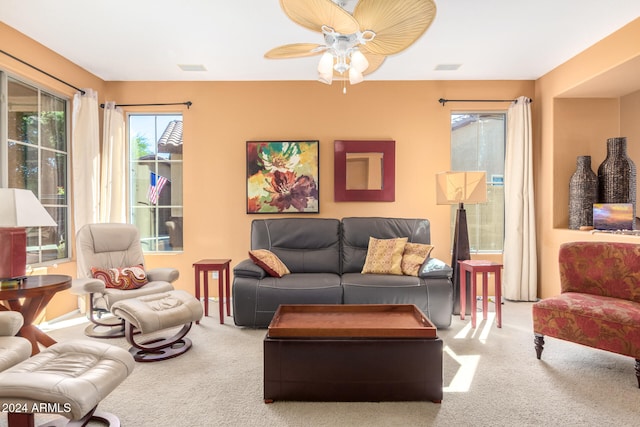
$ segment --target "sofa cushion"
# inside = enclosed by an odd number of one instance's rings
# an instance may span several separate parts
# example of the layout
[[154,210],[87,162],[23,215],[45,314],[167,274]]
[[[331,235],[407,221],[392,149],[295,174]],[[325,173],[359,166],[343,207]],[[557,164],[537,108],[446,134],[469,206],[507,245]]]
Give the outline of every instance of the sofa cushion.
[[342,273],[360,273],[364,266],[370,237],[381,239],[386,239],[402,237],[408,237],[408,242],[430,244],[430,225],[428,220],[424,219],[393,218],[379,217],[350,217],[342,219]]
[[271,251],[265,249],[249,250],[249,256],[254,263],[264,269],[270,276],[279,278],[286,274],[290,274],[290,272],[286,265]]
[[420,269],[434,247],[431,245],[416,243],[412,243],[408,242],[405,246],[402,258],[401,265],[402,273],[406,275],[417,276]]
[[401,265],[404,248],[407,242],[407,238],[381,239],[370,237],[367,254],[362,272],[364,274],[387,274],[402,275]]
[[291,273],[329,273],[340,274],[340,221],[336,219],[310,218],[279,218],[277,219],[253,220],[251,228],[251,249],[267,249],[274,253],[287,266]]
[[236,325],[263,328],[268,326],[280,304],[342,304],[343,294],[343,289],[340,282],[340,276],[332,273],[291,273],[280,278],[268,277],[258,281],[254,278],[240,277],[234,277],[233,292],[233,305],[234,321]]

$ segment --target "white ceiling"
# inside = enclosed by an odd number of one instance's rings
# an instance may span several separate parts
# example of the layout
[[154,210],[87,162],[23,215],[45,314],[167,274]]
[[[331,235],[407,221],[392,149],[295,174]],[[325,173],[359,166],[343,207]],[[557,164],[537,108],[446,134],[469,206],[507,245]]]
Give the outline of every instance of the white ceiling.
[[[63,0],[0,0],[0,20],[53,50],[106,81],[188,81],[315,80],[318,57],[278,60],[263,59],[264,53],[274,47],[295,42],[324,43],[321,35],[306,29],[291,21],[282,11],[277,0]],[[453,80],[536,79],[636,18],[640,17],[640,0],[460,0],[436,0],[437,12],[434,22],[424,35],[408,49],[387,59],[380,69],[367,76],[366,80]],[[203,64],[207,71],[185,72],[177,64]],[[457,71],[434,71],[438,64],[462,64]],[[0,48],[20,58],[20,54],[0,41]]]

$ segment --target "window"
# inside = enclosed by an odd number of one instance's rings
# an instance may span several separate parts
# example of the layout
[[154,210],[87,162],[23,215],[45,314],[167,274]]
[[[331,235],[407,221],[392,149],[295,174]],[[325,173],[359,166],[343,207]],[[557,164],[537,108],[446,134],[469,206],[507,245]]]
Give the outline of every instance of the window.
[[128,119],[129,147],[129,190],[130,222],[136,225],[140,231],[143,250],[147,252],[183,251],[183,200],[182,177],[183,173],[182,152],[182,114],[129,114]]
[[69,160],[68,145],[68,101],[38,87],[26,83],[0,72],[0,130],[0,182],[3,187],[25,189],[31,190],[40,201],[58,225],[54,227],[41,227],[27,228],[27,264],[36,264],[68,258],[68,217],[69,211],[68,188],[68,164]]
[[[487,203],[472,205],[465,205],[471,253],[480,253],[502,252],[504,237],[504,170],[506,131],[506,112],[487,112],[477,113],[459,112],[451,114],[451,168],[455,171],[486,171],[487,179]],[[451,215],[452,231],[455,218],[457,206],[453,206]]]

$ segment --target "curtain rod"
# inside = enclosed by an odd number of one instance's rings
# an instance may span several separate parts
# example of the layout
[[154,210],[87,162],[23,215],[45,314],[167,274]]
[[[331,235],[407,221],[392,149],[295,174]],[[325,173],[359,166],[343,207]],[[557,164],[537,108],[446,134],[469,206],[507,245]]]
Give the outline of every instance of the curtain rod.
[[33,69],[54,79],[78,91],[83,95],[87,92],[57,77],[31,64],[5,51],[0,49],[0,53],[10,57],[15,60],[23,64],[28,66]]
[[[437,102],[441,103],[443,107],[447,102],[517,102],[517,99],[505,100],[457,100],[440,98]],[[533,102],[533,100],[529,98],[529,102]]]
[[[185,101],[187,102],[173,103],[161,103],[139,104],[116,104],[115,107],[122,107],[141,106],[160,106],[181,105],[186,105],[188,109],[189,109],[193,102],[189,101]],[[105,104],[100,104],[100,107],[103,108],[105,107]]]

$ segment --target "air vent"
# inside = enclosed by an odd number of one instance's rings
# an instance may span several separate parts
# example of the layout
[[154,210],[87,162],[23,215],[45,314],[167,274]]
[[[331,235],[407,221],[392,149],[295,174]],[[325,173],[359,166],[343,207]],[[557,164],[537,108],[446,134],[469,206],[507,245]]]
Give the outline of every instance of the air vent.
[[440,64],[435,67],[435,70],[440,71],[454,71],[459,69],[462,64]]
[[207,71],[206,67],[204,65],[200,64],[178,64],[178,67],[183,71],[189,72],[200,71]]

